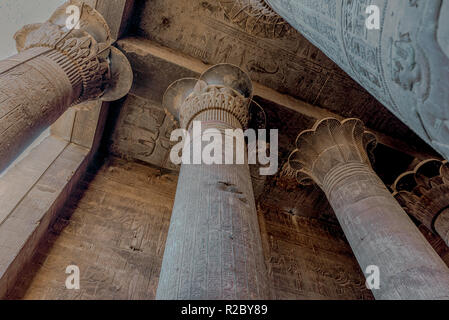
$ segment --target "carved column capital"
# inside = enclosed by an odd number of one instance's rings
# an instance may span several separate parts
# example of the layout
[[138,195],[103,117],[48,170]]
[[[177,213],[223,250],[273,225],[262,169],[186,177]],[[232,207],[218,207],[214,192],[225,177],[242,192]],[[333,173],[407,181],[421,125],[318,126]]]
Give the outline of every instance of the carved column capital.
[[427,228],[442,237],[445,242],[449,245],[449,162],[435,159],[429,159],[420,163],[411,171],[405,172],[397,178],[392,187],[394,197],[395,197],[407,213],[423,224]]
[[[0,61],[0,109],[13,116],[0,117],[0,168],[0,172],[40,133],[54,123],[69,107],[89,100],[100,99],[104,101],[115,101],[127,94],[132,84],[133,75],[131,67],[124,54],[112,46],[113,42],[108,25],[99,13],[82,2],[73,0],[66,3],[57,9],[47,22],[24,26],[15,36],[18,54]],[[79,19],[75,9],[68,6],[76,6],[79,10]],[[75,18],[66,12],[75,12]],[[79,22],[69,21],[73,18]],[[75,25],[72,30],[71,22]]]
[[360,265],[363,270],[372,265],[378,266],[386,285],[372,291],[376,299],[449,299],[449,271],[447,267],[413,223],[376,174],[371,168],[367,150],[374,146],[376,141],[374,135],[365,130],[363,123],[357,119],[348,119],[341,122],[331,117],[317,122],[312,130],[303,131],[297,138],[296,149],[289,157],[289,165],[297,171],[297,179],[302,182],[306,179],[313,179],[324,191],[335,213]]
[[[270,295],[256,208],[249,166],[243,163],[227,164],[220,160],[213,164],[182,162],[175,201],[162,265],[156,299],[267,299]],[[190,130],[194,121],[200,121],[203,132],[208,129],[216,129],[222,137],[226,135],[226,129],[241,129],[247,126],[249,119],[249,109],[253,91],[251,80],[240,68],[226,63],[212,67],[203,73],[199,79],[183,79],[175,82],[167,90],[164,96],[163,105],[168,115],[184,129]],[[185,140],[185,145],[192,148],[191,154],[202,155],[204,141],[194,128],[191,132],[193,137]],[[237,144],[232,143],[232,154],[237,155],[238,151]],[[213,150],[214,156],[219,152],[227,154],[226,145],[221,151]],[[180,244],[192,250],[181,250]],[[201,148],[196,150],[195,143]],[[228,236],[231,228],[232,236]]]
[[374,135],[366,130],[362,121],[358,119],[348,119],[341,121],[334,118],[326,118],[316,122],[312,129],[301,132],[298,136],[296,142],[296,148],[291,154],[289,158],[289,166],[296,171],[297,180],[302,184],[311,184],[312,180],[326,191],[330,191],[329,180],[334,176],[338,176],[338,172],[350,172],[359,168],[363,168],[370,167],[370,162],[367,150],[371,150],[376,144],[376,139]]
[[[56,62],[64,71],[69,79],[74,91],[73,104],[100,98],[104,101],[113,101],[122,97],[130,90],[132,83],[132,69],[127,59],[119,50],[111,46],[115,41],[111,38],[109,26],[99,12],[80,1],[72,0],[58,8],[53,14],[48,21],[25,26],[15,34],[16,46],[18,51],[22,53],[29,53],[30,57],[43,56]],[[80,11],[79,28],[68,29],[67,25],[68,15],[66,11],[69,5],[76,5]]]
[[248,125],[249,117],[249,108],[253,93],[252,83],[248,75],[239,68],[229,64],[220,64],[210,68],[201,75],[199,79],[189,78],[182,79],[175,82],[168,88],[164,96],[163,105],[166,111],[181,128],[190,129],[193,121],[198,120],[205,122],[223,123],[234,128],[244,128]]

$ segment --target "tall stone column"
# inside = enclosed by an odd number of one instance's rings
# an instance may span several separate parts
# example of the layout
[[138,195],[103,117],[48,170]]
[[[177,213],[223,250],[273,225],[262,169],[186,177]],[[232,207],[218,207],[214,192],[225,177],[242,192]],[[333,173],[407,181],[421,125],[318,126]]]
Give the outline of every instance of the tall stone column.
[[[449,28],[449,5],[442,0],[422,1],[417,0],[373,1],[359,0],[311,0],[307,1],[289,0],[252,0],[258,2],[265,1],[279,14],[366,89],[407,125],[449,160],[449,92],[447,88],[449,81],[449,43],[446,35]],[[372,13],[375,19],[377,12],[380,24],[378,30],[366,28],[366,20],[371,28],[373,20],[368,19]],[[380,10],[367,12],[369,5],[375,5]]]
[[[97,11],[78,1],[71,1],[57,9],[47,22],[26,26],[15,34],[18,54],[0,62],[0,171],[4,169],[36,136],[55,121],[71,106],[88,100],[99,99],[110,101],[120,98],[128,92],[132,83],[132,70],[125,56],[117,49],[112,46],[113,42],[108,25]],[[68,29],[69,15],[66,11],[68,5],[76,5],[80,11],[79,27]]]
[[[266,271],[255,203],[248,164],[206,164],[182,164],[179,177],[175,201],[163,261],[157,293],[157,299],[264,299],[269,297]],[[224,64],[215,66],[204,73],[199,79],[184,79],[174,83],[167,91],[164,100],[165,108],[178,119],[181,128],[189,130],[192,140],[190,146],[192,155],[196,157],[205,147],[201,143],[201,137],[193,131],[193,121],[200,121],[203,132],[208,129],[218,129],[224,142],[226,129],[242,129],[248,124],[248,109],[252,96],[252,84],[248,76],[236,66]],[[195,141],[199,143],[201,150],[195,150]],[[235,156],[235,143],[232,148]]]
[[335,213],[363,271],[370,265],[378,266],[380,273],[380,289],[372,289],[374,296],[378,299],[449,299],[449,270],[372,169],[366,149],[375,145],[375,137],[365,130],[363,123],[357,119],[348,119],[342,122],[332,118],[327,118],[316,123],[313,129],[302,132],[297,139],[297,149],[290,154],[289,165],[296,170],[298,182],[305,183],[315,182],[323,189]]
[[440,236],[448,246],[449,244],[449,163],[446,161],[442,161],[435,159],[429,159],[418,164],[413,171],[406,172],[398,177],[392,187],[394,196],[408,214],[420,222],[431,231]]

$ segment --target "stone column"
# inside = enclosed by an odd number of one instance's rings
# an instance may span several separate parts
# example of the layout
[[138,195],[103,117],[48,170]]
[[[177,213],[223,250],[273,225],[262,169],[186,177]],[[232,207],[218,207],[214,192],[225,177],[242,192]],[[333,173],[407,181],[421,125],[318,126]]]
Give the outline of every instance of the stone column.
[[[159,284],[157,291],[157,299],[264,299],[269,297],[266,270],[249,168],[247,164],[187,164],[183,163],[181,167],[173,212],[165,249]],[[181,128],[187,129],[192,137],[190,147],[194,157],[202,150],[201,137],[192,130],[193,121],[200,121],[203,132],[208,129],[218,129],[223,140],[227,129],[242,129],[248,124],[248,109],[252,96],[252,84],[248,76],[236,66],[224,64],[215,66],[204,73],[199,79],[184,79],[174,83],[168,90],[164,98],[164,106],[180,123]],[[195,150],[195,141],[199,142],[200,150]],[[234,143],[232,150],[236,150]]]
[[[366,89],[407,125],[449,160],[449,92],[447,88],[449,81],[449,43],[446,36],[449,25],[449,6],[441,0],[424,1],[412,0],[379,1],[353,0],[313,0],[308,1],[288,0],[253,0],[266,2],[279,14]],[[376,5],[379,10],[370,12],[379,18],[379,29],[367,29],[366,20],[371,28],[370,14],[366,13],[369,5]]]
[[[71,1],[57,9],[48,22],[24,26],[15,36],[18,54],[0,62],[0,171],[4,169],[36,136],[56,120],[71,106],[85,101],[99,98],[105,101],[111,101],[123,97],[129,90],[132,83],[132,70],[125,56],[117,49],[111,46],[113,43],[107,23],[97,11],[78,1]],[[68,5],[77,5],[80,11],[79,28],[68,29],[66,21],[70,18],[66,11]]]
[[365,130],[363,123],[357,119],[348,119],[342,122],[332,118],[327,118],[316,123],[312,130],[303,131],[297,138],[297,149],[290,154],[289,165],[296,170],[298,180],[302,183],[316,182],[324,191],[335,213],[363,271],[370,265],[376,265],[380,271],[380,289],[372,289],[374,296],[378,299],[449,299],[449,270],[372,169],[366,149],[375,145],[375,137]]
[[435,159],[429,159],[418,164],[413,171],[406,172],[398,177],[392,187],[393,194],[408,214],[420,222],[431,231],[440,236],[448,246],[449,244],[449,163],[446,161],[442,161]]

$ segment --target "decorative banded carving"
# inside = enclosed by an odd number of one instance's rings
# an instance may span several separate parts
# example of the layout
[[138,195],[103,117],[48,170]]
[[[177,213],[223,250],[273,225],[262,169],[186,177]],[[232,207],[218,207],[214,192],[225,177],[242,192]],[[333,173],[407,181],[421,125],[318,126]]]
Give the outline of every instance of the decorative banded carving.
[[281,17],[263,0],[219,0],[219,2],[225,12],[226,16],[234,23],[243,28],[244,30],[252,35],[268,38],[279,38],[284,36],[292,30],[291,26]]
[[367,151],[371,151],[376,145],[376,139],[374,135],[366,130],[362,121],[354,118],[341,121],[334,118],[326,118],[316,122],[313,128],[302,132],[298,135],[296,142],[296,148],[289,157],[289,166],[296,171],[296,177],[299,183],[308,185],[314,181],[322,188],[325,184],[329,179],[329,173],[340,167],[344,170],[345,166],[353,166],[359,164],[365,165],[370,167],[370,160]]
[[249,120],[249,109],[252,98],[253,87],[249,76],[238,67],[228,64],[221,64],[210,68],[201,75],[199,79],[188,78],[179,80],[172,84],[167,90],[164,96],[163,105],[168,115],[184,129],[190,129],[192,122],[196,120],[200,120],[204,122],[211,121],[222,121],[236,128],[243,128],[247,127]]
[[[24,52],[32,48],[49,48],[43,54],[54,61],[63,69],[70,81],[74,90],[80,90],[79,95],[72,103],[75,104],[100,98],[105,101],[112,101],[122,97],[129,91],[132,83],[132,70],[127,60],[121,52],[112,46],[114,41],[111,37],[109,27],[103,17],[97,11],[80,1],[70,1],[56,10],[52,16],[47,22],[27,25],[14,35],[18,52]],[[65,22],[67,18],[66,9],[68,5],[76,5],[80,7],[80,28],[68,30]]]
[[[127,94],[132,84],[133,75],[131,67],[124,54],[114,47],[109,28],[100,13],[81,2],[73,0],[58,8],[46,23],[27,25],[15,34],[15,39],[19,53],[0,62],[0,171],[4,169],[39,133],[55,122],[69,107],[88,100],[99,99],[106,101],[112,101],[120,98]],[[80,9],[80,28],[69,30],[66,25],[67,16],[66,9],[68,5],[77,5]]]
[[[191,123],[198,117],[205,112],[215,110],[230,114],[236,118],[242,127],[246,127],[249,119],[247,106],[249,101],[237,92],[227,87],[212,85],[208,85],[205,83],[199,82],[194,91],[185,101],[180,110],[181,118],[181,126],[185,128],[189,128]],[[223,119],[223,116],[219,117]]]
[[448,161],[442,161],[434,159],[430,159],[420,163],[415,167],[413,171],[405,172],[397,178],[392,187],[393,194],[408,214],[417,220],[434,233],[441,236],[445,242],[449,245],[449,165]]

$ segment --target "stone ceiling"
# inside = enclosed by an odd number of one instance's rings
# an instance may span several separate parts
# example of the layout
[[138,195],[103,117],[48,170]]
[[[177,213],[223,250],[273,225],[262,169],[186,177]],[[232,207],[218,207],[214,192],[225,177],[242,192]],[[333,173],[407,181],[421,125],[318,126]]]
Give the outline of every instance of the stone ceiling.
[[[316,120],[325,116],[356,117],[364,121],[367,127],[378,134],[381,143],[375,154],[375,168],[385,183],[390,184],[401,173],[407,170],[415,158],[423,158],[437,154],[320,51],[282,20],[249,10],[243,5],[251,0],[148,0],[137,2],[128,37],[119,41],[118,46],[127,55],[134,69],[134,85],[130,95],[124,100],[121,108],[114,108],[112,115],[116,120],[116,125],[111,135],[110,148],[113,154],[137,160],[166,169],[177,170],[167,159],[171,145],[169,139],[173,125],[161,107],[162,94],[172,81],[185,77],[196,77],[209,65],[226,62],[237,65],[249,73],[256,86],[255,100],[261,104],[268,116],[268,127],[279,129],[280,166],[284,163],[298,133],[311,127]],[[294,182],[279,178],[279,175],[265,179],[254,177],[255,194],[264,195],[262,205],[284,205],[279,209],[291,214],[310,215],[333,221],[334,216],[321,191],[316,187],[299,188]]]

